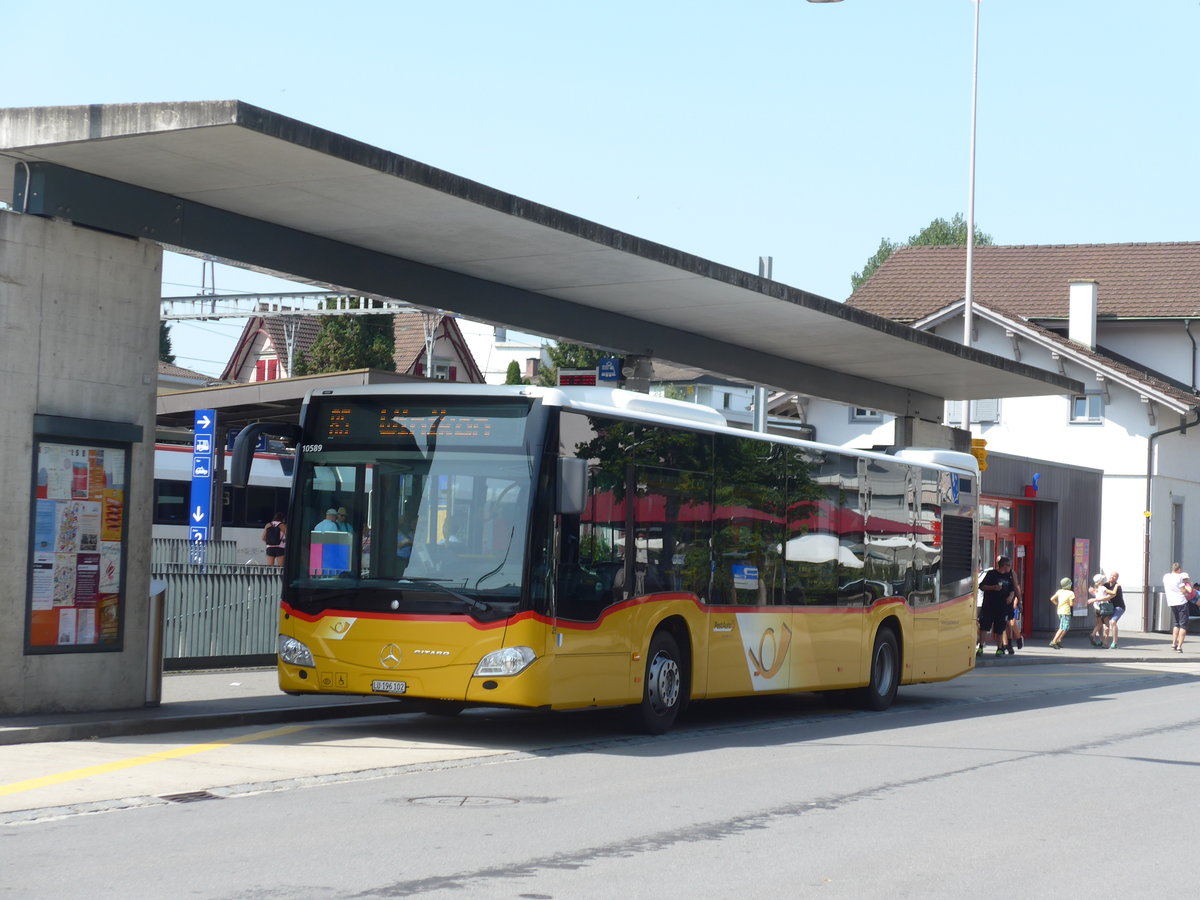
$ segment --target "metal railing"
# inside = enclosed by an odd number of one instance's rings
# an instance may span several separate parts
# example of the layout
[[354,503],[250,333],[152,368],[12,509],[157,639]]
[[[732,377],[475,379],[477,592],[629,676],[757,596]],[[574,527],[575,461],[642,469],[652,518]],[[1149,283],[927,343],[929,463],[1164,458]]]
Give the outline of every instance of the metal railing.
[[201,564],[208,563],[233,564],[238,562],[237,542],[232,540],[210,541],[200,544],[181,538],[153,538],[151,563],[152,567],[160,564],[173,563],[182,563]]
[[[214,549],[223,556],[223,548],[209,547],[208,561],[202,564],[186,561],[168,561],[180,551],[177,547],[159,547],[160,539],[155,539],[151,575],[166,583],[162,646],[164,660],[187,660],[196,665],[236,665],[251,657],[273,657],[276,651],[277,618],[281,584],[281,568],[211,561]],[[161,538],[163,544],[188,543]],[[169,668],[185,667],[167,664]],[[236,542],[219,542],[232,545]]]

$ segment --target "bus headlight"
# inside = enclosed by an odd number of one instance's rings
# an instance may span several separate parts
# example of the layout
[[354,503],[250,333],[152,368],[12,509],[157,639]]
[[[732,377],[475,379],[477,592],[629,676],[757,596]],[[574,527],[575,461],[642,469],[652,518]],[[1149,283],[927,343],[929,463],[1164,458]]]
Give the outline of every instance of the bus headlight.
[[506,648],[489,653],[482,658],[474,672],[474,676],[510,676],[518,674],[530,665],[537,657],[530,647],[518,646]]
[[280,634],[278,638],[278,655],[281,661],[293,665],[308,667],[315,667],[315,661],[309,648],[303,643],[291,637]]

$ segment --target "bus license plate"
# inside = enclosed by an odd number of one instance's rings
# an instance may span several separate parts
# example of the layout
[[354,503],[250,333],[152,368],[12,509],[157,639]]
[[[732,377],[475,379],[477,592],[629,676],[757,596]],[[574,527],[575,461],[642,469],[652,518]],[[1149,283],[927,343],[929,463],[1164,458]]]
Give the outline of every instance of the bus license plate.
[[402,694],[406,693],[406,682],[400,681],[381,681],[377,680],[372,682],[372,691],[381,693]]

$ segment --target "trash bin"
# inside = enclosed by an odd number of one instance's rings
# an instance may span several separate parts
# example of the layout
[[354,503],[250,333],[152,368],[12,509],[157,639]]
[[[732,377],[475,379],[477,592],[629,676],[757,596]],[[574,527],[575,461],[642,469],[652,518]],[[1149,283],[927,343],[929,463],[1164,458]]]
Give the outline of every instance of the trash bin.
[[1170,633],[1173,627],[1174,619],[1173,614],[1166,600],[1165,593],[1161,588],[1156,588],[1151,590],[1153,599],[1151,608],[1153,612],[1151,624],[1151,631],[1159,633]]
[[159,579],[152,579],[150,583],[147,665],[145,706],[152,707],[159,706],[161,702],[164,648],[166,581]]

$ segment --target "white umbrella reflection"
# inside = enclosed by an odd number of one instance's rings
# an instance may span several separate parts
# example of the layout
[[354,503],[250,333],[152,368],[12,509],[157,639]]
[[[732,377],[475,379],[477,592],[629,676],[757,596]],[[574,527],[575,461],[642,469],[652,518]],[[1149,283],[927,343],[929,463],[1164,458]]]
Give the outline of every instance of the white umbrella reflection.
[[847,547],[840,544],[838,536],[830,534],[808,534],[787,540],[785,547],[785,561],[792,562],[824,563],[836,560],[839,565],[850,568],[864,568],[864,562]]

